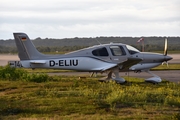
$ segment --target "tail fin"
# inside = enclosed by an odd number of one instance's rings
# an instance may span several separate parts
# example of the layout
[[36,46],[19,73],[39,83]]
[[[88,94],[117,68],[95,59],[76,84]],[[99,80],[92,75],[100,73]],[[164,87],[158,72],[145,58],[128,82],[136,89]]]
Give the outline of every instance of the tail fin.
[[18,51],[18,53],[20,60],[30,60],[41,59],[39,58],[43,59],[41,58],[45,56],[37,50],[29,38],[25,33],[13,33],[15,41]]

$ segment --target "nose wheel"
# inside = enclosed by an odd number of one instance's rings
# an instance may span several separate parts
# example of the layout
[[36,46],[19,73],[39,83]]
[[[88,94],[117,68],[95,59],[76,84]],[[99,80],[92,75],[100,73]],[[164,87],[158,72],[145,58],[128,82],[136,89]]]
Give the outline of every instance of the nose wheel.
[[144,72],[145,72],[153,76],[153,77],[145,79],[146,82],[156,83],[160,83],[162,80],[160,77],[148,70],[144,70]]

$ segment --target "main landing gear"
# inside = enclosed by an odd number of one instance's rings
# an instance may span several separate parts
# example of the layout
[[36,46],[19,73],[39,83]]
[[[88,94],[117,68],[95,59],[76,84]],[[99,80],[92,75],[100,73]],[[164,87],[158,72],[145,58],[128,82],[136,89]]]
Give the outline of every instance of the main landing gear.
[[[113,80],[120,84],[125,83],[126,82],[124,78],[120,77],[119,72],[119,68],[114,68],[113,70],[109,71],[108,75],[107,76],[107,77],[102,78],[98,81],[102,82],[106,82],[112,79]],[[114,75],[115,76],[112,76],[112,72]]]

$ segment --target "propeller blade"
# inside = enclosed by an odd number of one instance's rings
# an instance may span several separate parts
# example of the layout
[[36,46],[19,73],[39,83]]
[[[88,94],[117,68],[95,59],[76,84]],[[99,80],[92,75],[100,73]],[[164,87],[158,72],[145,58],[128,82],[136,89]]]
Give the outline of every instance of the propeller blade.
[[167,37],[165,40],[164,53],[164,55],[167,56]]

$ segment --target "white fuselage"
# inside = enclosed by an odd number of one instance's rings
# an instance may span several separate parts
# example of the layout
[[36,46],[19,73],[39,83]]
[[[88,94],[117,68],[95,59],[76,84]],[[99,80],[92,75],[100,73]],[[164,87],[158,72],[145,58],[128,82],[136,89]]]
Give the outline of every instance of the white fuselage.
[[[39,60],[22,60],[21,63],[23,67],[28,68],[44,68],[61,69],[73,70],[86,71],[103,71],[105,69],[110,68],[115,66],[117,64],[113,63],[107,62],[92,58],[88,57],[74,57],[72,58],[65,58],[57,59]],[[149,69],[160,65],[161,63],[157,62],[159,63],[139,63],[129,68],[129,70],[136,71],[136,70]]]
[[74,57],[72,58],[66,58],[56,59],[40,60],[22,60],[21,63],[23,67],[28,68],[49,68],[60,69],[75,70],[92,71],[99,71],[104,69],[107,68],[115,66],[117,64],[106,62],[104,62],[100,60],[88,57]]

